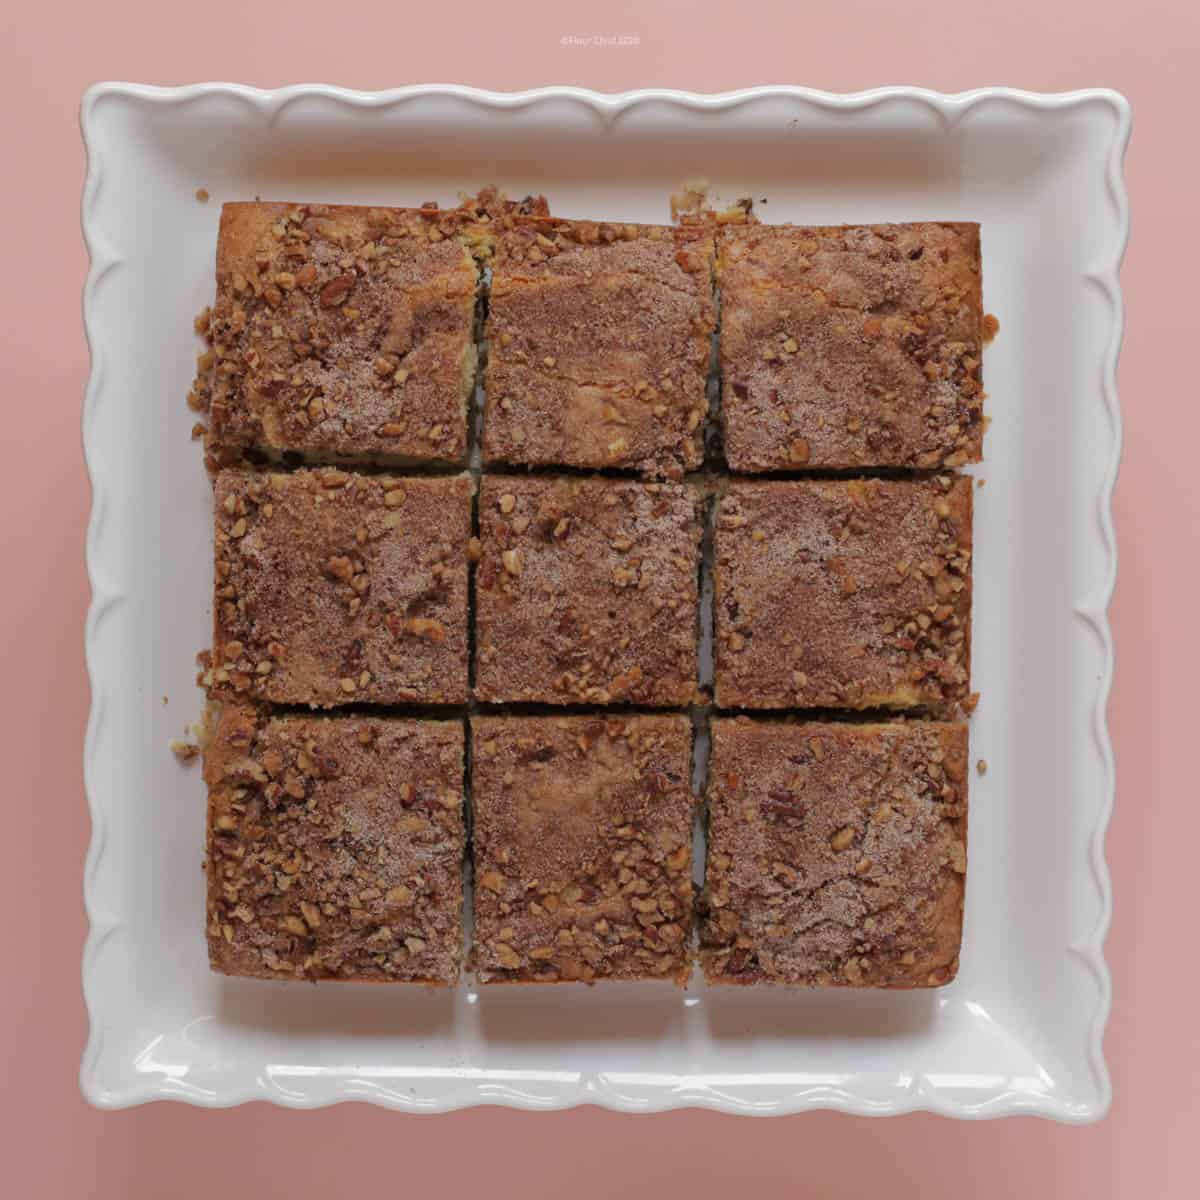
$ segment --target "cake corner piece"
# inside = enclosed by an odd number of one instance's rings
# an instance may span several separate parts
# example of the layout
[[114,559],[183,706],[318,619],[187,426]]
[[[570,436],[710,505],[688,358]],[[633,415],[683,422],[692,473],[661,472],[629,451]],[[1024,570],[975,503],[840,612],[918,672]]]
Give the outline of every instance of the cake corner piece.
[[722,300],[722,405],[726,454],[733,470],[747,473],[796,468],[872,469],[877,468],[950,469],[981,460],[983,429],[982,351],[985,341],[979,225],[971,223],[930,221],[907,224],[819,227],[751,225],[726,227],[719,236],[718,270]]
[[901,722],[888,724],[759,722],[738,718],[715,721],[709,794],[710,818],[707,877],[702,902],[701,963],[710,983],[897,988],[940,987],[953,980],[958,970],[966,867],[968,753],[965,723]]
[[291,452],[315,461],[401,465],[430,462],[465,463],[468,409],[476,371],[474,324],[479,269],[470,250],[467,220],[460,211],[238,201],[222,207],[216,258],[216,298],[208,324],[213,343],[210,396],[211,450],[227,465],[252,450],[275,457]]
[[315,717],[276,715],[239,701],[223,704],[205,758],[205,779],[209,792],[207,832],[207,935],[211,968],[221,974],[264,979],[415,982],[448,986],[458,979],[463,949],[462,864],[466,849],[463,801],[464,728],[461,721],[400,720],[363,716]]

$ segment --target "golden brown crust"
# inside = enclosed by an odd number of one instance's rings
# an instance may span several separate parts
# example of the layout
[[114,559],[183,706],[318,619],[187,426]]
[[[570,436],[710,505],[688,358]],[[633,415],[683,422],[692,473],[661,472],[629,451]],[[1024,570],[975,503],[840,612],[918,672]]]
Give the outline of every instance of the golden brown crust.
[[487,407],[483,439],[484,462],[635,468],[651,476],[675,478],[701,464],[702,424],[707,408],[705,388],[715,317],[712,289],[713,238],[710,230],[529,219],[517,219],[498,238],[490,292],[488,330]]
[[477,664],[475,695],[481,700],[679,706],[692,702],[696,693],[697,570],[701,531],[696,490],[689,486],[606,479],[483,476],[480,496],[481,556],[476,582]]
[[881,707],[950,709],[968,696],[971,598],[971,479],[945,476],[921,481],[881,480],[737,482],[729,485],[718,506],[715,541],[715,676],[717,704],[725,708]]
[[922,722],[871,725],[758,722],[741,719],[715,721],[710,771],[708,860],[702,910],[701,961],[709,982],[905,988],[944,985],[956,975],[961,936],[967,828],[967,726]]
[[466,476],[405,478],[357,474],[331,468],[264,475],[225,471],[216,478],[216,569],[212,684],[263,700],[325,707],[348,703],[463,703],[467,698],[467,561],[469,552],[472,481]]
[[211,968],[224,974],[275,979],[381,980],[449,984],[457,980],[463,944],[462,874],[465,840],[462,793],[464,736],[462,722],[387,720],[364,717],[268,717],[245,703],[225,704],[205,756],[205,779],[209,789],[207,933]]
[[209,324],[215,355],[211,384],[211,446],[220,462],[233,462],[247,447],[274,453],[297,452],[319,459],[390,461],[465,461],[467,409],[475,374],[474,317],[478,271],[468,247],[478,219],[462,212],[254,202],[228,204],[223,207],[217,250],[217,293]]
[[906,225],[803,227],[753,225],[724,228],[720,234],[718,266],[722,309],[720,356],[726,458],[734,470],[744,472],[797,468],[952,467],[980,460],[983,427],[981,365],[983,339],[979,226],[965,223],[922,223]]
[[684,981],[689,970],[692,899],[691,856],[694,804],[690,786],[691,732],[686,716],[603,717],[597,716],[554,718],[472,718],[475,889],[473,965],[482,983],[654,979]]

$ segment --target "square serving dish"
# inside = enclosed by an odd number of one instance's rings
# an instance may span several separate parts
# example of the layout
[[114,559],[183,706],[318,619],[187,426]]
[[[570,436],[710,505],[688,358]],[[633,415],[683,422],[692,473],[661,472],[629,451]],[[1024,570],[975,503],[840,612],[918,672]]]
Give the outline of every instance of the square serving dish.
[[[84,882],[91,927],[82,972],[92,1029],[80,1072],[85,1096],[109,1108],[163,1098],[220,1106],[258,1099],[304,1108],[357,1097],[404,1111],[438,1111],[485,1103],[549,1110],[587,1102],[634,1112],[696,1106],[755,1115],[830,1108],[871,1115],[930,1110],[959,1118],[1031,1113],[1072,1122],[1098,1119],[1111,1100],[1101,1045],[1111,986],[1101,950],[1111,907],[1103,844],[1115,779],[1104,713],[1113,664],[1106,610],[1116,572],[1110,501],[1121,441],[1114,374],[1123,320],[1117,274],[1128,230],[1120,163],[1130,128],[1127,102],[1106,90],[1042,96],[993,88],[949,97],[902,87],[844,96],[783,87],[709,96],[660,91],[608,96],[567,89],[496,95],[457,87],[413,87],[374,95],[312,85],[267,92],[223,84],[172,89],[102,83],[86,94],[81,117],[89,158],[82,222],[92,261],[84,301],[93,365],[84,408],[84,441],[95,495],[86,551],[93,593],[86,633],[93,694],[84,765],[94,829]],[[972,760],[987,759],[987,775],[972,775],[970,859],[961,973],[945,990],[913,993],[706,988],[697,976],[685,992],[657,984],[481,989],[469,978],[453,991],[260,983],[210,975],[204,943],[204,790],[198,769],[180,767],[167,747],[201,711],[193,656],[210,641],[211,493],[185,401],[197,348],[191,318],[212,299],[215,236],[221,201],[251,198],[410,205],[495,183],[515,196],[544,191],[557,215],[654,222],[668,219],[669,194],[700,176],[726,201],[750,194],[761,220],[826,223],[948,219],[982,223],[985,306],[1002,324],[984,366],[992,421],[976,491],[974,685],[984,697],[971,723]]]

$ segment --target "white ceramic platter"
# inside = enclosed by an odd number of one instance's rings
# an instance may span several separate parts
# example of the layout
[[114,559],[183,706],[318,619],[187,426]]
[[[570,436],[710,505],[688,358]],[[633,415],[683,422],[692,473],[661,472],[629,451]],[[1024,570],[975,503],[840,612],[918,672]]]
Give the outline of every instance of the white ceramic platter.
[[[109,83],[90,90],[82,105],[89,164],[82,219],[92,259],[84,306],[93,359],[83,430],[95,496],[86,552],[94,594],[86,631],[93,696],[84,763],[94,828],[84,887],[91,928],[82,968],[92,1030],[80,1073],[87,1097],[109,1107],[167,1097],[210,1106],[260,1099],[306,1108],[355,1097],[414,1112],[492,1103],[547,1110],[586,1102],[644,1112],[692,1105],[764,1115],[827,1107],[874,1115],[926,1109],[964,1118],[1025,1112],[1079,1122],[1102,1116],[1111,1096],[1100,1045],[1110,997],[1102,949],[1111,904],[1102,844],[1114,789],[1104,711],[1113,664],[1106,610],[1116,567],[1109,503],[1121,440],[1114,377],[1122,320],[1117,274],[1128,228],[1120,166],[1130,124],[1126,102],[1109,91],[1042,96],[991,89],[951,97],[898,88],[845,97],[780,87],[711,97],[659,91],[611,97],[564,89],[501,96],[448,86],[369,94],[307,86],[267,92],[220,84],[169,90]],[[987,776],[972,778],[971,851],[962,972],[947,990],[912,994],[614,985],[452,991],[231,981],[209,974],[203,936],[203,789],[198,769],[180,768],[166,747],[201,710],[192,659],[210,638],[210,491],[184,402],[196,349],[191,317],[212,298],[215,233],[222,200],[253,198],[409,205],[496,183],[514,196],[543,191],[561,216],[663,221],[678,184],[700,176],[725,200],[751,194],[763,220],[823,223],[965,218],[982,222],[986,306],[1003,324],[984,364],[992,422],[976,498],[975,685],[984,696],[972,725],[972,759],[987,758]]]

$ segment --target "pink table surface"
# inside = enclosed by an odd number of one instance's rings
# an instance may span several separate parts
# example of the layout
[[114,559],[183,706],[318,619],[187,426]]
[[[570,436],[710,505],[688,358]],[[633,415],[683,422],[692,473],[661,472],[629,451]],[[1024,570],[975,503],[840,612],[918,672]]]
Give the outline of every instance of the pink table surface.
[[[10,979],[0,993],[2,1191],[10,1197],[187,1198],[251,1194],[288,1196],[442,1192],[524,1197],[601,1197],[620,1190],[701,1196],[767,1194],[1089,1198],[1196,1196],[1193,1160],[1200,1079],[1199,964],[1190,884],[1200,865],[1193,679],[1200,664],[1187,612],[1200,612],[1195,484],[1197,302],[1195,77],[1200,69],[1200,7],[1187,0],[1139,0],[1135,3],[1023,0],[987,5],[849,0],[713,5],[635,2],[460,5],[160,3],[131,0],[73,7],[45,0],[8,6],[0,20],[4,269],[0,286],[3,392],[0,534],[5,680],[3,743],[6,863],[0,873],[0,948]],[[83,88],[103,77],[172,84],[215,78],[271,85],[314,79],[370,89],[412,82],[455,81],[502,89],[568,82],[611,91],[656,84],[710,91],[761,83],[800,83],[839,91],[906,82],[950,91],[996,83],[1052,91],[1099,84],[1124,90],[1136,114],[1127,165],[1134,229],[1123,277],[1129,316],[1120,376],[1127,439],[1116,507],[1122,566],[1114,608],[1119,664],[1110,713],[1117,749],[1118,801],[1108,843],[1117,903],[1107,950],[1116,983],[1106,1046],[1116,1096],[1110,1116],[1094,1128],[1066,1128],[1024,1119],[964,1126],[924,1116],[872,1122],[828,1114],[754,1122],[694,1111],[640,1119],[587,1110],[545,1116],[490,1110],[417,1120],[355,1106],[301,1115],[255,1107],[215,1113],[162,1105],[112,1115],[88,1109],[77,1091],[77,1066],[86,1031],[78,968],[85,924],[79,882],[89,831],[79,763],[88,696],[81,646],[87,591],[82,552],[89,497],[80,448],[80,405],[88,363],[78,310],[86,263],[77,217],[85,163],[75,121]],[[562,34],[636,34],[637,46],[563,49]]]

